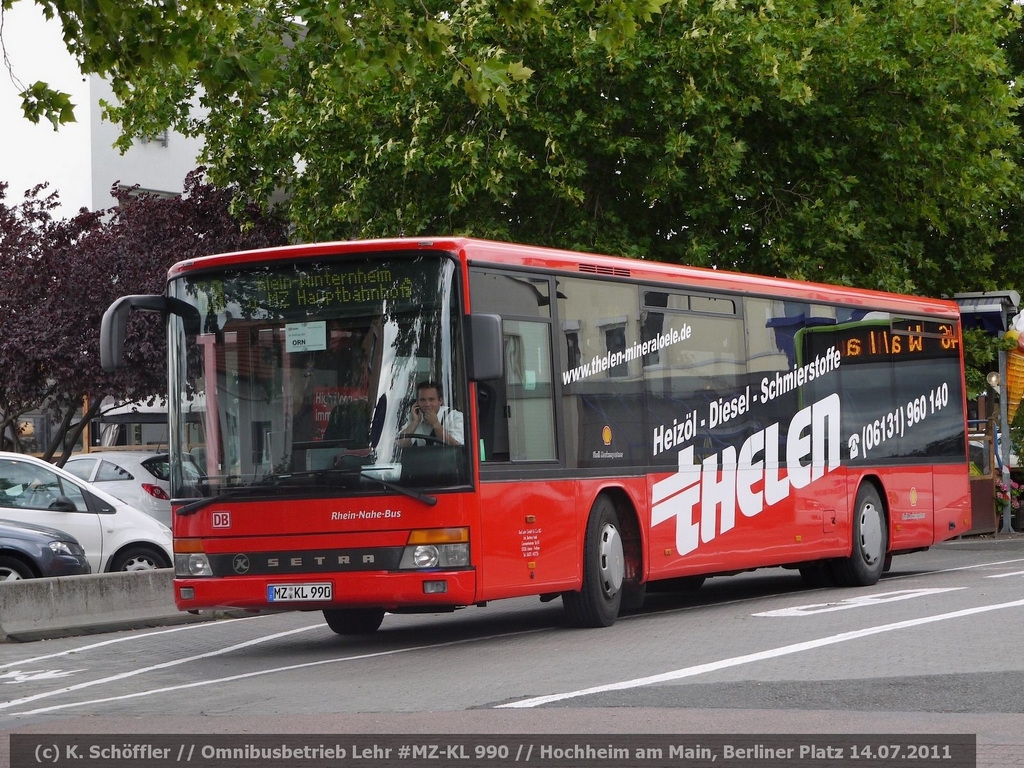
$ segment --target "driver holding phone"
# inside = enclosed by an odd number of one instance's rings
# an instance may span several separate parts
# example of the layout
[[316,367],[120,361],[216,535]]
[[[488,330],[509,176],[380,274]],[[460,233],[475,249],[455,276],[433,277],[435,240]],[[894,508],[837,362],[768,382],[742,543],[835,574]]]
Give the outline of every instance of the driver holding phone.
[[464,442],[464,422],[462,413],[444,405],[441,385],[434,380],[417,383],[417,399],[412,406],[410,419],[400,433],[398,443],[402,447],[438,444],[461,446]]

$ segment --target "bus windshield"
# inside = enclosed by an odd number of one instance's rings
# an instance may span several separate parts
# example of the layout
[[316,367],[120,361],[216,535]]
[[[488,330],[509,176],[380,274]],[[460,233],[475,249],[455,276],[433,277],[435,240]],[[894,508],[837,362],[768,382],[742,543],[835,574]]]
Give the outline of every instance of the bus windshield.
[[[460,341],[459,306],[455,262],[441,253],[412,256],[390,253],[303,262],[271,262],[222,271],[190,274],[171,281],[169,295],[195,308],[199,323],[171,317],[169,414],[172,467],[172,497],[179,500],[215,498],[227,492],[246,499],[285,495],[337,496],[465,485],[469,480],[464,424],[466,388]],[[202,477],[188,471],[187,453],[202,470]]]

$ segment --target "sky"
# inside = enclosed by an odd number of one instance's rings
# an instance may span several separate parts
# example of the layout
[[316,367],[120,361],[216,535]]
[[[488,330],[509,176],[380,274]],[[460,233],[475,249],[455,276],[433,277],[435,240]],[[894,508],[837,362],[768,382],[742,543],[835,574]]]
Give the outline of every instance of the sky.
[[[25,190],[44,181],[59,191],[69,214],[90,202],[91,181],[87,156],[69,151],[73,147],[87,147],[89,143],[89,116],[85,104],[89,90],[88,80],[78,71],[76,64],[63,45],[58,24],[47,24],[34,2],[15,2],[12,8],[4,12],[2,35],[6,61],[0,75],[0,179],[9,183],[6,201],[8,205],[22,201]],[[22,115],[19,82],[27,88],[40,79],[53,87],[71,94],[78,122],[63,126],[57,132],[49,122],[33,124]]]
[[[64,47],[59,22],[46,20],[35,3],[22,0],[3,13],[2,37],[6,62],[0,66],[0,181],[9,182],[5,203],[10,207],[21,202],[27,189],[46,181],[49,191],[58,191],[62,206],[55,214],[59,219],[73,216],[82,206],[91,210],[107,208],[117,204],[109,189],[116,183],[172,194],[181,193],[186,175],[198,165],[197,157],[203,143],[171,133],[166,144],[136,142],[124,156],[112,146],[119,133],[118,125],[100,120],[99,99],[113,99],[109,85],[98,77],[81,75],[77,63]],[[41,79],[53,88],[70,94],[77,122],[63,125],[56,132],[48,120],[35,125],[22,115],[20,92]]]

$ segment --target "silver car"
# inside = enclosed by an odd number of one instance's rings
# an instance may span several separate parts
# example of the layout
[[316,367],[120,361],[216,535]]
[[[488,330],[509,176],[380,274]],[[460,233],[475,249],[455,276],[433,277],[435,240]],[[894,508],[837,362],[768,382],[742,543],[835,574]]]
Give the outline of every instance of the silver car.
[[[69,458],[63,467],[79,478],[96,485],[134,507],[141,510],[167,526],[171,526],[170,487],[170,467],[169,454],[140,451],[98,451],[90,453],[77,454]],[[186,482],[197,483],[201,477],[201,471],[189,456],[184,456],[183,471],[187,473]]]

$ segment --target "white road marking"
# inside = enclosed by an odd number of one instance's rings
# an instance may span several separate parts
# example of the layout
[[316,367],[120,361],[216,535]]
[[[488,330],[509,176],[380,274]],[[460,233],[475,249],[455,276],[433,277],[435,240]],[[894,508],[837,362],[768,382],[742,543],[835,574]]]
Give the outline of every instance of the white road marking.
[[83,646],[74,647],[67,650],[6,663],[0,664],[0,670],[9,667],[30,665],[45,660],[73,654],[78,654],[94,649],[124,642],[142,640],[165,634],[208,628],[221,627],[237,621],[248,621],[262,617],[256,616],[233,619],[228,619],[177,626],[145,633],[136,633]]
[[942,614],[871,627],[780,647],[645,677],[596,686],[590,688],[546,695],[500,705],[495,708],[531,708],[554,702],[600,693],[637,688],[696,676],[721,670],[806,651],[875,635],[988,612],[1012,608],[1024,607],[1024,599],[1011,602],[965,609]]
[[[225,683],[266,675],[326,665],[401,654],[506,638],[551,631],[555,628],[541,628],[519,632],[513,632],[426,645],[375,652],[340,658],[334,658],[243,673],[222,678],[202,680],[189,683],[92,700],[67,703],[20,712],[6,713],[12,716],[41,714],[63,709],[103,703]],[[173,666],[177,661],[163,664],[97,681],[11,702],[0,704],[0,708],[21,703],[27,703],[46,696],[80,689],[91,685],[114,681],[145,671]],[[319,627],[318,625],[279,634],[284,635]],[[191,658],[197,659],[218,654],[210,653]],[[234,647],[239,648],[257,642],[251,641]]]
[[956,587],[954,588],[930,588],[898,591],[871,595],[861,595],[833,603],[824,603],[790,607],[751,614],[758,617],[787,617],[802,616],[864,607],[920,597],[941,593],[966,589],[966,587]]
[[63,678],[85,670],[79,669],[77,670],[32,670],[26,671],[14,670],[0,675],[0,680],[4,680],[4,684],[17,684],[27,682],[37,682],[42,680]]
[[1019,571],[1017,572],[1006,573],[990,575],[985,578],[1001,578],[1015,576],[1024,576],[1024,571]]
[[996,565],[1001,565],[1024,562],[1024,558],[1011,559],[1011,560],[991,562],[980,563],[952,568],[943,569],[935,571],[929,571],[925,574],[919,573],[914,573],[897,576],[893,578],[906,578],[924,575],[934,575],[988,567]]
[[320,628],[320,624],[309,626],[265,636],[213,651],[193,656],[176,659],[158,664],[132,670],[115,675],[25,697],[0,703],[0,709],[6,709],[42,699],[91,687],[118,681],[156,670],[164,669],[203,659],[221,655],[282,637]]

